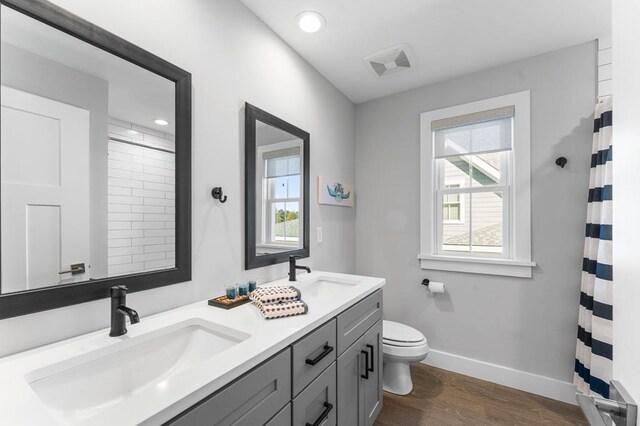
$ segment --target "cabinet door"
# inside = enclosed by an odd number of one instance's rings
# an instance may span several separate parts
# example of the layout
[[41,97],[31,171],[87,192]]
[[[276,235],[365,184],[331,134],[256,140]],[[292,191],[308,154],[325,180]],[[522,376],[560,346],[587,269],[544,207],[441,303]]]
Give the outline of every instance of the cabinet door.
[[382,354],[382,320],[381,320],[364,334],[364,349],[368,354],[364,359],[370,364],[365,367],[368,369],[368,378],[362,379],[363,383],[362,387],[364,402],[363,402],[365,426],[369,426],[373,425],[382,408],[383,402],[382,379],[383,381],[382,370],[383,365]]
[[338,358],[337,367],[338,425],[359,426],[364,426],[364,412],[363,408],[364,400],[364,395],[362,388],[364,380],[360,377],[365,374],[365,370],[363,350],[364,344],[364,337],[361,337],[352,345]]

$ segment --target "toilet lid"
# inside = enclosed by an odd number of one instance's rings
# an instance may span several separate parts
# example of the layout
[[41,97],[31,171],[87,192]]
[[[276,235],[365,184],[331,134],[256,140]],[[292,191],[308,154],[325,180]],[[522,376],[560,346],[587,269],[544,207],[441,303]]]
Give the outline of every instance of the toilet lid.
[[425,339],[424,335],[417,330],[413,328],[403,324],[387,320],[383,320],[383,340],[391,342],[412,343],[419,343],[424,341]]

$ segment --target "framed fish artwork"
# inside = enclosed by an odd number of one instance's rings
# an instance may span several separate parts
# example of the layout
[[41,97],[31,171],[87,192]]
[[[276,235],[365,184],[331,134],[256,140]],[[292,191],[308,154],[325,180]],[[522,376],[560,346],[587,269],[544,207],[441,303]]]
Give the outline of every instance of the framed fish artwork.
[[346,207],[353,207],[354,201],[354,187],[352,183],[347,183],[341,180],[323,176],[318,176],[318,203],[323,204]]

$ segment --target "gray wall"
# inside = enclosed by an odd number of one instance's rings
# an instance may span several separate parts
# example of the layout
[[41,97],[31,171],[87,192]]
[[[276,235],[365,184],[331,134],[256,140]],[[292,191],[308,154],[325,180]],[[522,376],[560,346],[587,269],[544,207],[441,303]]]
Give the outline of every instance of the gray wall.
[[[423,332],[434,349],[566,381],[572,378],[590,158],[593,110],[596,97],[596,44],[592,42],[357,105],[356,112],[356,185],[357,192],[356,273],[385,277],[388,283],[385,289],[385,318],[405,322]],[[419,113],[519,91],[531,89],[532,122],[531,165],[532,247],[533,259],[538,264],[531,279],[421,270],[416,257],[419,251]],[[425,277],[446,283],[448,293],[430,297],[419,283]],[[570,160],[564,170],[557,167],[553,161],[562,154]]]
[[107,149],[108,115],[108,82],[104,80],[2,42],[0,50],[1,54],[0,71],[2,84],[34,94],[84,109],[90,111],[90,170],[91,174],[90,189],[90,227],[91,273],[93,277],[101,278],[107,276]]
[[[354,181],[354,105],[237,0],[165,0],[112,0],[108,1],[54,0],[55,3],[169,61],[192,73],[193,90],[192,219],[193,281],[133,294],[128,297],[128,304],[139,312],[142,322],[149,315],[224,293],[224,285],[253,277],[261,281],[287,276],[287,264],[282,264],[245,272],[243,268],[243,187],[244,101],[249,102],[309,132],[311,156],[310,175],[325,174]],[[105,327],[109,325],[109,300],[103,300],[0,321],[0,356]],[[317,183],[311,182],[311,235],[315,236],[316,227],[323,226],[325,240],[319,245],[312,237],[310,258],[299,262],[313,269],[355,273],[355,209],[317,205]],[[229,199],[224,205],[212,199],[210,192],[213,186],[222,186]]]

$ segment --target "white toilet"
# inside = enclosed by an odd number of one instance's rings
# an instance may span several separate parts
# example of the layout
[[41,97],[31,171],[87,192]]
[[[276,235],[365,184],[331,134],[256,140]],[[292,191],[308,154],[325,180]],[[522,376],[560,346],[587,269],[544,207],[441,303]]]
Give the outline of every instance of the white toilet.
[[425,359],[429,350],[427,341],[423,334],[413,328],[403,324],[391,321],[383,320],[383,389],[388,392],[400,395],[405,395],[411,392],[413,385],[411,377],[409,365],[413,363],[419,362]]

